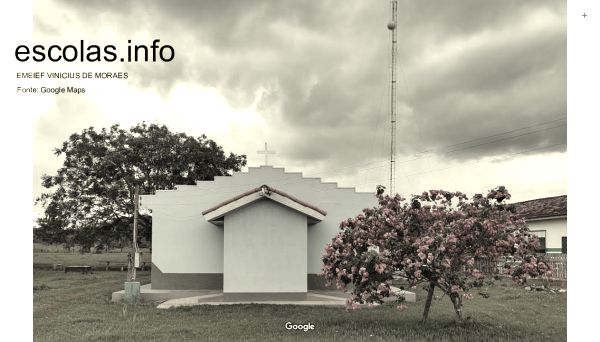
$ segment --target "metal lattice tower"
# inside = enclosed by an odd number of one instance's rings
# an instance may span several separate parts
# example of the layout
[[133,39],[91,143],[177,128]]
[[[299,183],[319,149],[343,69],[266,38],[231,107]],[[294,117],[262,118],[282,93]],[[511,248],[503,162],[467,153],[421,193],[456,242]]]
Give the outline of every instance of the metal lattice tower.
[[395,0],[392,3],[392,21],[388,23],[387,28],[392,31],[392,66],[391,89],[390,109],[391,111],[391,133],[390,176],[390,196],[395,196],[395,189],[394,185],[395,181],[395,161],[396,139],[396,77],[397,39],[397,32],[396,28],[397,16],[397,1]]

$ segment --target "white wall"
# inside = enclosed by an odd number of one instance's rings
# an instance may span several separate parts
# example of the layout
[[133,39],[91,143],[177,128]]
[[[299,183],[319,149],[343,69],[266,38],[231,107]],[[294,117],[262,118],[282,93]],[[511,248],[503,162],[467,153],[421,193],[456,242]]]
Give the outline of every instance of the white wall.
[[[194,205],[185,203],[185,197],[178,198],[165,193],[152,198],[155,202],[153,211],[152,254],[152,261],[164,273],[223,273],[223,228],[210,224],[203,224],[204,218],[198,215],[193,209]],[[174,194],[192,194],[195,192],[183,192],[173,191]],[[150,199],[151,196],[143,196]]]
[[307,292],[307,251],[306,247],[307,239],[307,220],[306,215],[268,199],[262,199],[225,215],[224,242],[224,293],[300,292]]
[[303,178],[301,173],[286,173],[283,168],[275,168],[271,166],[262,166],[258,168],[249,168],[249,172],[235,174],[231,177],[216,177],[215,181],[201,182],[194,186],[177,186],[177,190],[169,191],[157,191],[156,195],[142,195],[142,208],[153,209],[153,263],[164,273],[223,273],[223,235],[223,227],[216,226],[206,221],[201,212],[244,192],[266,184],[326,211],[327,215],[323,221],[314,225],[309,225],[307,240],[307,273],[315,274],[320,272],[322,264],[321,258],[324,253],[324,244],[329,243],[338,230],[339,224],[342,220],[359,215],[363,208],[377,206],[374,188],[372,193],[356,193],[354,188],[338,188],[336,183],[324,183],[318,178]]
[[536,220],[527,220],[527,224],[531,231],[545,231],[546,237],[546,247],[547,253],[561,253],[562,243],[562,237],[567,235],[567,217],[563,218],[552,219]]

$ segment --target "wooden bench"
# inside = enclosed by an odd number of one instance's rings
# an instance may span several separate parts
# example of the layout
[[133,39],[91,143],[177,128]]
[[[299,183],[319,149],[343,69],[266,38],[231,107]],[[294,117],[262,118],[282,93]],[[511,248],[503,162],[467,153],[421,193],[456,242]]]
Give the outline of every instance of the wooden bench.
[[[106,272],[107,271],[108,271],[111,264],[114,266],[121,266],[121,271],[125,271],[124,270],[127,266],[127,262],[121,262],[103,261],[99,261],[99,264],[105,265]],[[150,262],[142,262],[142,265],[141,270],[144,271],[146,266],[145,264],[147,263],[150,264]]]
[[93,273],[92,271],[92,267],[90,266],[65,266],[65,273],[83,273],[81,274]]

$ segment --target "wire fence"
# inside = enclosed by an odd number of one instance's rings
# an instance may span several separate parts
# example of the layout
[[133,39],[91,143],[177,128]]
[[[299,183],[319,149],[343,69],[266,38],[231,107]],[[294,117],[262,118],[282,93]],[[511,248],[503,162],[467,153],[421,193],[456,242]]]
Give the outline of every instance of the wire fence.
[[[69,249],[67,248],[50,246],[46,248],[33,248],[33,253],[81,253],[82,249],[79,247],[74,247]],[[130,247],[124,248],[100,249],[92,248],[84,253],[98,254],[105,253],[129,253],[135,251]],[[151,248],[140,248],[140,251],[146,253],[151,253]]]
[[[550,253],[546,254],[540,254],[540,256],[544,256],[547,261],[551,263],[555,270],[555,271],[552,277],[558,280],[567,280],[567,254]],[[506,263],[510,262],[510,260],[505,258],[501,258],[497,262],[490,258],[479,258],[475,264],[475,268],[481,271],[482,273],[492,275],[499,274],[503,274],[504,267]]]

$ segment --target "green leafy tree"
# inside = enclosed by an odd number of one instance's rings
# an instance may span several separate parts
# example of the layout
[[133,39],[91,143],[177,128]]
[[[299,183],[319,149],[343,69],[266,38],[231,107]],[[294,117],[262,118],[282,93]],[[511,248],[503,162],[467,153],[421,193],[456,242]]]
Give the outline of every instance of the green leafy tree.
[[[188,136],[184,133],[172,132],[165,125],[149,124],[144,122],[126,130],[117,125],[97,131],[92,127],[83,130],[81,134],[74,133],[60,147],[54,150],[54,155],[65,157],[63,165],[54,176],[43,174],[42,186],[55,191],[40,195],[34,202],[44,208],[44,216],[37,220],[39,227],[38,237],[46,243],[74,243],[82,247],[83,253],[94,246],[105,247],[117,246],[123,239],[132,239],[135,186],[139,185],[141,193],[152,193],[158,190],[172,190],[177,184],[192,185],[198,181],[213,180],[215,176],[229,176],[231,172],[240,171],[246,164],[246,155],[225,154],[221,146],[204,135],[197,137]],[[147,242],[151,241],[151,213],[140,212],[138,216],[138,236]],[[67,240],[68,230],[73,236]]]

